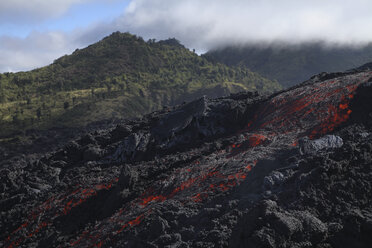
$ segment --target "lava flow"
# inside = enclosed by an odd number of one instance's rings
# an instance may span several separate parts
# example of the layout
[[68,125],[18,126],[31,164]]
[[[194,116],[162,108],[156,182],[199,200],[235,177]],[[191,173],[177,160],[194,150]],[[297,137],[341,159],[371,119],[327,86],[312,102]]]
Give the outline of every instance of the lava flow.
[[[299,140],[305,136],[314,139],[335,131],[349,120],[353,112],[352,102],[358,97],[358,87],[369,80],[372,72],[359,72],[352,76],[343,75],[329,80],[314,79],[299,86],[269,97],[254,98],[251,94],[238,98],[233,96],[214,100],[203,99],[179,107],[173,112],[153,113],[142,119],[125,122],[126,128],[118,127],[116,131],[97,132],[93,144],[105,151],[105,156],[95,164],[77,161],[65,157],[49,156],[43,159],[52,166],[58,160],[62,164],[70,163],[66,170],[75,170],[76,174],[70,173],[60,178],[64,192],[47,191],[43,197],[36,195],[29,199],[34,207],[27,218],[20,218],[16,229],[5,232],[4,247],[31,246],[48,243],[54,247],[132,247],[161,247],[170,246],[175,242],[190,246],[211,247],[215,239],[222,240],[219,247],[227,246],[224,237],[228,237],[236,225],[239,214],[235,213],[238,205],[245,211],[261,197],[260,192],[264,178],[270,187],[285,175],[270,178],[270,173],[281,163],[275,162],[279,153],[298,151]],[[166,132],[153,123],[166,123],[172,134]],[[113,135],[121,130],[132,130],[122,134],[121,143]],[[87,147],[76,148],[83,154]],[[181,116],[178,118],[169,118],[172,114]],[[211,222],[208,218],[216,218],[217,222]],[[191,239],[184,244],[182,239]],[[38,176],[37,170],[30,172]],[[59,185],[53,181],[49,185]],[[61,227],[65,222],[67,227]],[[62,154],[69,154],[63,150]],[[115,160],[119,156],[122,160]]]

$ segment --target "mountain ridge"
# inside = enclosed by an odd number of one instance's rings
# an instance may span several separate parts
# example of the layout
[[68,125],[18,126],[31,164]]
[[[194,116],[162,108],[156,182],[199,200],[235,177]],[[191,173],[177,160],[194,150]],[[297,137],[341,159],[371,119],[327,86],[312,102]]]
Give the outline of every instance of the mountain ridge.
[[269,80],[244,68],[232,67],[210,62],[187,49],[175,39],[157,42],[153,39],[146,42],[140,37],[126,33],[116,32],[102,40],[83,49],[78,49],[70,55],[63,56],[50,65],[45,67],[26,72],[0,74],[0,137],[6,137],[21,130],[26,130],[31,128],[42,129],[65,126],[70,127],[82,127],[92,122],[108,119],[137,117],[141,115],[161,108],[165,105],[171,105],[192,100],[203,95],[216,97],[243,90],[271,92],[281,88],[278,83]]

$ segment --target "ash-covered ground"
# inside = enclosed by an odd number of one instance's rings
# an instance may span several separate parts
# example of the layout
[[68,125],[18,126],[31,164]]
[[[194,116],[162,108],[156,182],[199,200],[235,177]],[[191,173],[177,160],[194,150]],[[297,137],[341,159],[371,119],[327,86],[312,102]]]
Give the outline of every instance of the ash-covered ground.
[[2,163],[0,174],[1,209],[0,247],[13,247],[370,247],[372,240],[372,74],[368,67],[347,73],[321,74],[298,86],[271,96],[263,96],[253,93],[243,93],[217,99],[203,98],[190,103],[156,112],[137,120],[126,121],[113,128],[93,132],[68,143],[61,149],[38,156],[10,159]]

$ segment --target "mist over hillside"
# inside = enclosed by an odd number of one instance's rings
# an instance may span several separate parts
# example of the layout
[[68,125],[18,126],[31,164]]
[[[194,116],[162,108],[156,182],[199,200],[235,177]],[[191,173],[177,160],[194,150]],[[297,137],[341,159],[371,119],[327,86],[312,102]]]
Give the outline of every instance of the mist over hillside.
[[272,80],[276,80],[285,87],[289,87],[300,83],[308,79],[313,75],[323,72],[338,72],[358,67],[368,62],[372,61],[372,45],[362,46],[349,46],[333,44],[333,45],[322,42],[310,42],[297,45],[291,45],[284,43],[275,43],[263,45],[255,44],[250,45],[228,46],[209,51],[203,56],[211,61],[224,63],[231,66],[244,65],[249,69],[262,75]]

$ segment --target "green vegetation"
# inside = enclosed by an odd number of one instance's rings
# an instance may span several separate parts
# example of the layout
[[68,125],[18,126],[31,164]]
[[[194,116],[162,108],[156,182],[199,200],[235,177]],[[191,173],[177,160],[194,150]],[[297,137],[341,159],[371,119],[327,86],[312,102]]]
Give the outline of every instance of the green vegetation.
[[357,48],[336,46],[326,48],[322,43],[310,43],[297,46],[283,46],[261,47],[252,45],[243,47],[228,47],[209,52],[203,56],[211,61],[223,63],[230,66],[242,65],[257,73],[272,80],[276,80],[285,87],[289,87],[302,82],[308,79],[312,76],[322,72],[337,72],[355,68],[372,61],[372,45]]
[[28,72],[10,73],[0,74],[0,136],[7,136],[29,128],[44,129],[52,127],[71,127],[84,126],[92,122],[112,118],[128,118],[137,116],[160,108],[164,105],[171,105],[194,99],[203,95],[218,96],[243,90],[270,92],[280,89],[280,85],[242,67],[230,67],[217,63],[213,63],[187,49],[174,39],[156,42],[152,40],[145,42],[142,38],[126,33],[117,32],[84,49],[77,50],[71,55],[64,56],[56,60],[51,65]]

